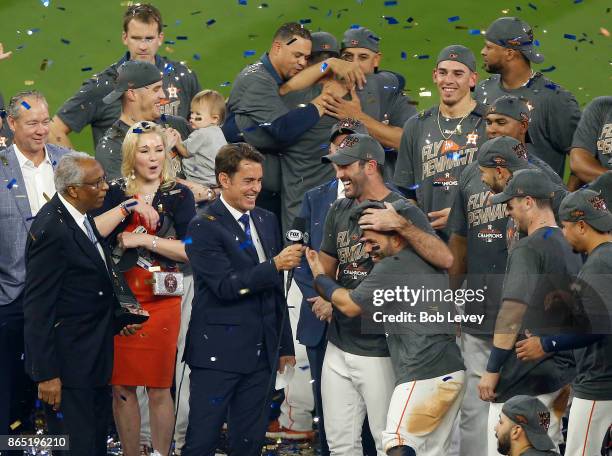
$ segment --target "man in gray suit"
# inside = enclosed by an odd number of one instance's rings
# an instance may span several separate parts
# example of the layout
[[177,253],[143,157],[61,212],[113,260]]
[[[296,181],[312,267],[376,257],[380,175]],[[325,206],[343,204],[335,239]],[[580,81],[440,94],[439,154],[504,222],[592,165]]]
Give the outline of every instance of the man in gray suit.
[[6,121],[14,135],[14,144],[0,151],[0,426],[0,434],[11,434],[11,423],[17,432],[23,430],[17,423],[19,417],[11,416],[11,404],[17,404],[26,388],[22,355],[24,351],[23,318],[22,302],[25,277],[25,245],[31,223],[38,210],[56,193],[53,180],[54,168],[67,150],[47,143],[50,120],[47,103],[43,95],[36,91],[20,92],[11,99],[7,109]]

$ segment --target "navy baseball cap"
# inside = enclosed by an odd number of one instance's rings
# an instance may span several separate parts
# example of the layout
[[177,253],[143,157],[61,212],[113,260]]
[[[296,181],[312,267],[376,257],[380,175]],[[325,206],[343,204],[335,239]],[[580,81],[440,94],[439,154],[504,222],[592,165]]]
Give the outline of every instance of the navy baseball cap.
[[612,231],[612,213],[609,211],[605,201],[601,194],[590,189],[584,188],[568,194],[563,200],[559,208],[559,217],[561,221],[576,222],[582,220],[600,232],[608,232]]
[[536,397],[524,395],[518,395],[507,400],[502,407],[502,413],[515,423],[523,428],[531,445],[538,450],[545,451],[555,448],[555,445],[547,433],[550,425],[550,412],[546,406]]
[[341,47],[342,49],[351,48],[365,48],[377,53],[379,52],[379,44],[380,38],[367,28],[361,27],[356,28],[351,28],[344,32]]
[[531,26],[517,17],[503,17],[494,21],[485,33],[486,40],[502,47],[519,51],[530,61],[536,63],[542,63],[544,60],[544,56],[538,52],[534,45],[534,41],[533,32]]
[[358,133],[367,135],[368,131],[364,124],[360,121],[356,119],[352,118],[343,118],[338,122],[333,125],[331,130],[330,137],[330,142],[333,142],[336,137],[341,134],[351,134]]
[[487,141],[480,147],[479,151],[478,162],[479,166],[486,168],[495,168],[497,167],[506,168],[513,172],[521,169],[525,169],[529,166],[526,146],[522,143],[514,138],[507,136],[500,136]]
[[112,103],[121,97],[126,90],[144,87],[158,82],[162,80],[162,72],[154,65],[148,62],[131,60],[122,64],[119,68],[114,90],[103,98],[103,101],[106,105]]
[[380,143],[370,136],[365,134],[355,133],[347,136],[340,144],[336,152],[320,158],[323,163],[334,163],[342,166],[349,165],[359,160],[374,160],[379,164],[384,164],[385,158],[385,153]]
[[494,195],[490,198],[493,204],[504,203],[516,197],[523,197],[528,196],[539,199],[549,199],[553,197],[556,187],[544,173],[538,169],[524,169],[515,172],[512,177],[508,182],[503,192]]
[[444,48],[439,54],[437,58],[436,65],[443,61],[451,60],[459,62],[467,66],[472,72],[476,72],[476,60],[474,55],[472,51],[466,47],[462,45],[452,45]]

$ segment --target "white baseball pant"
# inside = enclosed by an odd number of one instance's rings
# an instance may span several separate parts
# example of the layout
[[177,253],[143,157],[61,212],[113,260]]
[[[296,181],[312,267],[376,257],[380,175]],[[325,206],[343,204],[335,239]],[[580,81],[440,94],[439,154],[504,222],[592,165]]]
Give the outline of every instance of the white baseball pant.
[[587,400],[574,397],[570,409],[565,456],[584,456],[599,455],[604,436],[612,423],[612,400],[602,401]]

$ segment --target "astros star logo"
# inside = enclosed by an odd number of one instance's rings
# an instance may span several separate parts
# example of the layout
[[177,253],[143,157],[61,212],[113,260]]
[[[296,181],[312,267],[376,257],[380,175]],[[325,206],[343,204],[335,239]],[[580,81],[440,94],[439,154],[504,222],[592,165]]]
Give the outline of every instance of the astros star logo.
[[476,133],[471,133],[467,135],[467,140],[466,145],[476,145],[478,140],[479,135]]

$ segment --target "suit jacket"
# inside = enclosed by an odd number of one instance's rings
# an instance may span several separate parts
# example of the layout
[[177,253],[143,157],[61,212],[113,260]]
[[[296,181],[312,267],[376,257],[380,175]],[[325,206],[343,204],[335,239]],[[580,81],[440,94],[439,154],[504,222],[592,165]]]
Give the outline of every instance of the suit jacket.
[[[56,195],[42,207],[32,224],[26,247],[26,278],[24,296],[24,310],[25,358],[26,370],[33,380],[37,382],[59,377],[65,387],[88,388],[107,385],[112,374],[113,356],[113,312],[119,304],[115,296],[108,269],[96,248],[76,222]],[[91,224],[98,239],[102,239],[95,227],[95,223],[90,219]],[[104,245],[107,265],[111,260]]]
[[[22,293],[25,281],[25,250],[27,235],[33,220],[24,180],[14,148],[13,146],[0,151],[0,305],[5,305],[11,303]],[[47,143],[46,148],[54,168],[61,158],[69,150]]]
[[226,208],[221,200],[217,199],[207,209],[205,213],[194,218],[189,226],[187,237],[193,241],[185,246],[193,271],[195,286],[195,294],[187,337],[184,357],[189,366],[241,373],[249,373],[255,370],[259,352],[265,350],[271,369],[275,371],[278,361],[276,353],[280,337],[280,356],[294,354],[292,335],[288,315],[280,335],[281,320],[287,308],[283,292],[282,274],[277,271],[271,259],[283,248],[276,215],[257,207],[250,213],[268,260],[260,264],[255,248],[245,243],[247,234]]
[[[306,228],[305,232],[309,233],[309,246],[315,250],[319,250],[322,240],[326,216],[330,207],[337,198],[338,188],[338,180],[334,179],[329,182],[310,190],[304,195],[300,215],[306,222]],[[305,257],[303,257],[300,267],[295,270],[294,277],[302,293],[303,297],[296,334],[296,338],[301,344],[311,347],[317,346],[325,336],[327,323],[318,319],[311,310],[312,304],[306,300],[319,295],[314,289],[312,273]]]

